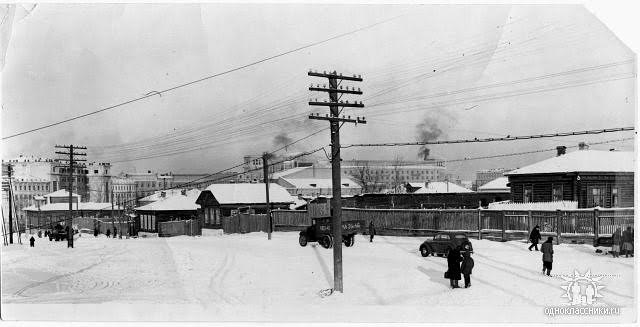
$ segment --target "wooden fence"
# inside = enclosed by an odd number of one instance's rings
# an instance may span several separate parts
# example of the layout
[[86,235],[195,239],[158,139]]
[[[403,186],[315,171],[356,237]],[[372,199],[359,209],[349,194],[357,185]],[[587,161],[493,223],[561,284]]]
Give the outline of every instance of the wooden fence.
[[[428,236],[440,231],[465,231],[472,236],[504,240],[515,239],[527,239],[530,231],[536,225],[540,226],[541,235],[555,237],[557,243],[564,238],[593,238],[603,235],[610,235],[618,228],[624,229],[629,226],[633,227],[634,219],[634,208],[614,209],[581,209],[546,211],[541,210],[529,211],[469,209],[374,209],[342,208],[343,220],[364,220],[367,226],[372,221],[379,235]],[[268,231],[267,215],[238,215],[222,221],[225,233]],[[307,211],[285,210],[276,210],[272,212],[275,227],[274,230],[300,230],[311,224],[311,214]]]
[[191,236],[202,235],[202,229],[200,224],[198,220],[194,219],[190,220],[173,221],[161,222],[158,223],[158,237],[167,237],[183,235]]

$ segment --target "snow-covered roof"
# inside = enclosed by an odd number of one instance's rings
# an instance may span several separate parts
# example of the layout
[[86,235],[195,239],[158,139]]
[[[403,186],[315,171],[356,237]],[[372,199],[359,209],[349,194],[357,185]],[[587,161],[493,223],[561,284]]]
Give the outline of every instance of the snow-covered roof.
[[297,198],[294,203],[290,205],[290,209],[294,210],[298,210],[297,209],[307,205],[308,203],[305,199],[301,199]]
[[[141,202],[150,202],[157,201],[163,198],[162,196],[162,192],[165,192],[165,198],[168,197],[181,194],[182,190],[183,189],[171,189],[167,190],[157,191],[156,192],[139,200]],[[191,194],[191,195],[195,194],[196,198],[197,198],[201,191],[197,189],[192,189],[187,191],[187,194]]]
[[200,190],[190,190],[184,196],[180,193],[175,194],[166,196],[146,205],[136,208],[136,210],[143,211],[183,211],[196,210],[200,207],[196,203],[197,198],[200,194]]
[[[61,189],[54,192],[44,195],[44,197],[67,197],[69,196],[69,192],[65,189]],[[79,195],[75,193],[72,192],[72,197],[79,197]]]
[[478,187],[478,191],[481,192],[508,191],[510,191],[510,187],[507,186],[508,181],[508,177],[500,177],[498,178],[493,180],[483,185]]
[[[285,181],[289,183],[298,189],[318,188],[327,189],[332,189],[332,179],[328,178],[281,178]],[[361,188],[361,186],[352,180],[348,178],[342,177],[341,180],[342,188]]]
[[[221,204],[261,204],[266,203],[265,188],[265,183],[236,183],[234,184],[213,184],[207,187],[206,191],[210,191],[218,202]],[[290,195],[288,191],[283,187],[273,183],[269,183],[269,198],[271,203],[294,203],[296,198]]]
[[468,193],[473,191],[460,186],[454,183],[448,182],[430,182],[426,185],[414,192],[415,194],[432,193]]
[[310,166],[305,166],[307,167],[297,167],[277,172],[273,173],[270,177],[270,179],[277,179],[282,178],[295,173],[311,168]]
[[[73,203],[73,210],[102,211],[112,210],[112,205],[113,204],[109,203],[82,202],[78,203]],[[25,211],[63,211],[69,209],[69,203],[52,203],[48,204],[40,205],[40,209],[35,205],[30,206],[23,209]],[[113,207],[116,210],[124,209],[115,204]]]
[[633,152],[613,151],[578,150],[573,152],[538,162],[506,173],[507,176],[514,175],[552,173],[587,172],[623,172],[630,173],[634,172],[635,162],[635,156]]

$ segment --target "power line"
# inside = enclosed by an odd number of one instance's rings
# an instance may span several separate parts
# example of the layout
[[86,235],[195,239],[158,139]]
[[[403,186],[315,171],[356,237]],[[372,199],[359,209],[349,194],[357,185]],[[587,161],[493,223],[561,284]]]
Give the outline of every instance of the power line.
[[405,15],[399,15],[388,19],[364,26],[354,30],[336,35],[332,37],[315,42],[274,55],[237,67],[218,73],[214,74],[195,80],[178,85],[159,91],[150,92],[142,96],[107,107],[87,113],[53,123],[48,124],[1,138],[4,140],[41,130],[65,123],[82,118],[113,109],[148,98],[198,83],[250,67],[271,60],[321,44],[340,38],[383,24],[396,19]]
[[412,142],[375,143],[363,144],[351,144],[343,146],[341,148],[358,147],[390,147],[401,146],[424,145],[449,144],[464,143],[480,143],[502,141],[509,141],[548,138],[555,137],[562,137],[580,135],[585,135],[609,133],[615,132],[630,131],[634,130],[634,127],[619,127],[617,128],[579,131],[555,133],[551,134],[543,134],[519,136],[509,136],[498,138],[485,138],[481,139],[477,138],[471,139],[446,140],[440,141]]

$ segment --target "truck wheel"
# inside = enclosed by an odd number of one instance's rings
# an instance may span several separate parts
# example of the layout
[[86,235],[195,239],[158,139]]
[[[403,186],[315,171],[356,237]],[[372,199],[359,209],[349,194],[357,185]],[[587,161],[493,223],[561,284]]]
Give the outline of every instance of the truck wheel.
[[353,246],[355,242],[354,235],[350,235],[348,236],[347,237],[347,241],[345,245],[348,247],[352,247]]
[[306,236],[307,235],[301,234],[299,237],[299,242],[300,246],[304,247],[306,246],[308,242]]
[[332,247],[333,243],[332,237],[329,235],[325,235],[321,237],[319,242],[322,247],[327,248],[327,249]]

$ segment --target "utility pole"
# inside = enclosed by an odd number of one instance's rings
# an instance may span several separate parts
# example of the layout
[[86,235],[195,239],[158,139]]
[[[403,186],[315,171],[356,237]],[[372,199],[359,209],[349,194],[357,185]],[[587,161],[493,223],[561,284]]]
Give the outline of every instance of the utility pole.
[[263,180],[265,185],[266,191],[266,212],[267,218],[269,222],[268,236],[268,240],[271,240],[272,236],[273,228],[273,224],[271,212],[269,193],[269,182],[268,165],[268,161],[271,156],[270,154],[265,152],[262,156],[263,166]]
[[360,103],[339,100],[343,94],[349,94],[362,95],[360,88],[351,87],[338,85],[344,80],[358,82],[362,82],[361,76],[344,76],[335,72],[325,72],[321,73],[309,71],[308,76],[327,78],[329,83],[328,86],[316,84],[315,88],[312,84],[309,88],[310,91],[326,92],[329,94],[329,102],[323,101],[309,101],[309,105],[316,106],[328,106],[330,109],[330,114],[323,117],[318,114],[310,114],[309,119],[326,120],[330,122],[331,138],[332,187],[331,211],[332,215],[333,250],[334,262],[334,291],[343,292],[342,246],[341,187],[340,138],[339,133],[341,125],[347,122],[358,124],[366,124],[365,117],[357,117],[353,120],[350,116],[340,115],[342,108],[348,107],[363,108],[364,106],[360,100]]
[[112,229],[115,229],[115,223],[114,206],[114,196],[113,187],[112,185],[111,196],[111,215],[112,225]]
[[86,150],[86,147],[80,146],[68,145],[70,146],[62,145],[62,146],[56,144],[55,148],[60,148],[68,150],[68,152],[58,151],[54,152],[57,154],[67,155],[69,156],[68,163],[69,161],[68,182],[68,189],[69,195],[68,200],[69,208],[68,223],[66,224],[68,229],[67,237],[68,241],[68,247],[73,248],[73,230],[72,226],[73,218],[73,198],[72,194],[73,186],[73,172],[76,167],[75,162],[86,161],[86,159],[82,159],[74,158],[74,156],[86,156],[86,153],[82,153],[74,152],[74,150]]
[[7,168],[9,170],[7,171],[8,177],[8,201],[9,207],[8,211],[9,217],[9,243],[13,245],[13,209],[12,211],[13,203],[13,192],[11,180],[12,178],[13,168],[11,164],[9,164]]

